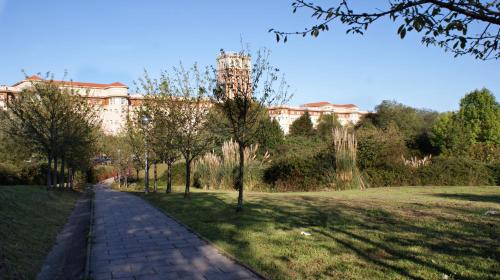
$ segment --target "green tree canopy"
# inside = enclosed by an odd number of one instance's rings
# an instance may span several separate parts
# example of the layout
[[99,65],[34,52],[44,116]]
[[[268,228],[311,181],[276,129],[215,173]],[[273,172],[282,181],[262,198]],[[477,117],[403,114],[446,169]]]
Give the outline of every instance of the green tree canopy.
[[341,125],[337,118],[334,114],[324,114],[320,116],[317,127],[317,132],[319,136],[325,139],[330,139],[332,136],[333,129],[337,127],[340,127]]
[[456,119],[462,126],[470,129],[473,137],[472,142],[482,142],[500,144],[500,106],[495,97],[488,89],[484,88],[480,90],[474,90],[461,99],[460,104],[460,108],[456,116]]
[[272,119],[266,114],[261,121],[257,129],[256,134],[256,142],[260,144],[259,149],[264,153],[267,151],[272,151],[276,149],[279,145],[283,143],[284,137],[284,133],[276,119]]
[[487,89],[473,91],[462,98],[460,103],[460,107],[458,111],[445,113],[440,115],[432,129],[432,143],[443,153],[452,153],[456,155],[463,155],[470,154],[470,149],[477,144],[484,144],[489,145],[494,148],[500,144],[500,107],[493,94]]
[[383,129],[387,129],[390,124],[396,125],[403,136],[408,147],[414,151],[424,154],[435,153],[435,148],[432,146],[430,138],[430,133],[436,119],[439,114],[434,111],[423,109],[418,109],[393,101],[384,100],[375,108],[376,112],[365,117],[360,124],[356,125],[360,128],[363,127],[369,127],[373,125],[378,128]]
[[304,114],[293,122],[290,127],[290,135],[293,136],[310,136],[314,134],[314,130],[312,121],[311,120],[309,112],[306,110]]

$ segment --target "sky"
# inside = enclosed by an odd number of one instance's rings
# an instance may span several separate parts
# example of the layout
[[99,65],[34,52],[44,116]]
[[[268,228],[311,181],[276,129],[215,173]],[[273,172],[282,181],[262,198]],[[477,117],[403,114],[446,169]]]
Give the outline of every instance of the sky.
[[220,49],[239,52],[242,40],[253,50],[268,48],[272,53],[270,60],[285,74],[293,96],[289,103],[295,105],[311,102],[326,101],[339,104],[353,103],[365,110],[371,110],[383,100],[394,100],[415,107],[443,111],[456,110],[460,100],[465,94],[475,89],[486,87],[500,100],[500,61],[480,61],[468,56],[455,57],[439,48],[422,46],[419,35],[411,33],[402,41],[396,33],[399,24],[386,20],[372,25],[364,36],[346,35],[344,25],[330,25],[331,31],[314,38],[290,37],[286,44],[276,43],[274,35],[267,32],[271,28],[287,31],[299,31],[311,24],[310,13],[304,10],[293,15],[289,0],[218,1],[124,0],[0,0],[0,84],[10,85],[24,78],[23,69],[28,74],[51,72],[61,79],[66,71],[68,80],[101,83],[123,82],[134,90],[133,81],[138,79],[146,68],[154,77],[161,70],[170,69],[181,61],[185,66],[196,62],[202,66],[214,65]]

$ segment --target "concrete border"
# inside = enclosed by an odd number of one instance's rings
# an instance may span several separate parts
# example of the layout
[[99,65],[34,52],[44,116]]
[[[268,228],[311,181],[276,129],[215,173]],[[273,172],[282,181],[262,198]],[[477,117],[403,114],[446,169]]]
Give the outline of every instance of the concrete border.
[[94,213],[94,196],[95,194],[93,189],[95,185],[92,185],[88,187],[88,191],[90,192],[90,220],[89,231],[87,237],[87,253],[85,266],[84,275],[84,279],[91,279],[90,276],[90,272],[91,252],[93,240],[93,235]]

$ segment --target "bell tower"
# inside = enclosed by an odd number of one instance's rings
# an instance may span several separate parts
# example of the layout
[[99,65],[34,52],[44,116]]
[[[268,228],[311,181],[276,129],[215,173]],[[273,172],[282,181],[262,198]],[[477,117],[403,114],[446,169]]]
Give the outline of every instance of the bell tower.
[[248,55],[232,52],[222,52],[217,58],[217,80],[220,86],[224,87],[225,98],[233,99],[237,95],[243,95],[244,98],[251,98],[252,93],[251,62],[251,57]]

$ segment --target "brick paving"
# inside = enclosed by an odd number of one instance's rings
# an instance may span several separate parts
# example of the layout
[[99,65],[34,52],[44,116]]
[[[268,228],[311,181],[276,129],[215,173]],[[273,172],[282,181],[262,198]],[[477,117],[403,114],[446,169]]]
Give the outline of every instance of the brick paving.
[[133,195],[113,190],[102,184],[95,187],[95,204],[93,235],[94,236],[91,253],[90,275],[93,280],[108,279],[260,279],[257,275],[221,254],[212,246],[140,198]]

